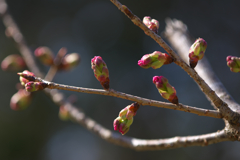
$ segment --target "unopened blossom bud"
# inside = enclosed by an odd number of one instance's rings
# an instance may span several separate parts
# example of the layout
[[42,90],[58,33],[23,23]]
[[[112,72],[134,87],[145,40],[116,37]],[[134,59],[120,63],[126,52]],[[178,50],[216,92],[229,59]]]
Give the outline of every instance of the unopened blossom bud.
[[33,82],[31,81],[27,83],[26,82],[25,87],[26,91],[31,92],[37,91],[45,89],[48,85],[47,83],[41,82]]
[[234,72],[240,72],[240,57],[229,56],[226,58],[227,64],[230,68],[231,71]]
[[135,116],[138,109],[139,109],[140,105],[138,103],[134,103],[130,105],[129,105],[123,109],[119,112],[119,116],[115,119],[113,124],[114,128],[114,130],[118,131],[123,135],[127,133],[129,131],[130,127],[130,126],[133,122],[133,116]]
[[146,15],[143,19],[143,23],[151,30],[155,32],[157,35],[159,27],[159,22],[155,19],[151,19],[151,17],[147,16]]
[[154,76],[153,78],[153,82],[156,86],[156,87],[163,98],[166,99],[172,103],[177,104],[178,104],[178,97],[177,97],[175,88],[171,86],[168,82],[168,81],[165,77],[161,76]]
[[29,105],[31,100],[31,96],[29,92],[25,91],[24,89],[20,89],[18,92],[13,95],[10,101],[10,105],[11,109],[16,110],[22,110],[26,109]]
[[109,88],[109,83],[110,81],[109,76],[109,72],[106,64],[100,56],[95,56],[91,61],[91,67],[93,70],[95,76],[98,81],[100,82],[104,89],[108,90]]
[[128,119],[124,119],[120,117],[117,117],[114,121],[114,130],[119,131],[122,135],[126,134],[129,130],[130,128],[131,123],[132,125],[133,119],[133,118],[129,120]]
[[78,53],[69,53],[71,54],[67,54],[62,60],[61,64],[59,65],[59,69],[65,70],[69,70],[75,67],[79,64],[80,60],[80,57]]
[[159,51],[157,51],[153,52],[154,53],[144,55],[138,62],[138,65],[143,68],[146,69],[152,67],[154,69],[160,68],[161,66],[165,64],[169,64],[173,62],[173,58],[167,54],[165,53],[163,53]]
[[35,56],[45,65],[53,65],[54,60],[54,56],[51,50],[47,47],[38,47],[34,52]]
[[29,80],[25,78],[24,78],[20,75],[34,76],[35,76],[35,74],[27,70],[25,70],[21,73],[19,73],[17,74],[21,77],[19,79],[22,86],[26,86],[24,85],[29,82]]
[[64,106],[60,106],[59,111],[59,118],[64,121],[69,120],[70,116],[68,111]]
[[202,59],[206,50],[207,46],[207,42],[203,39],[202,38],[198,38],[192,45],[190,48],[189,53],[189,59],[190,57],[189,61],[191,68],[195,68],[196,64],[197,66],[198,61]]
[[23,70],[26,66],[25,62],[21,56],[16,54],[13,54],[8,56],[2,61],[1,66],[2,70],[5,71],[19,71]]

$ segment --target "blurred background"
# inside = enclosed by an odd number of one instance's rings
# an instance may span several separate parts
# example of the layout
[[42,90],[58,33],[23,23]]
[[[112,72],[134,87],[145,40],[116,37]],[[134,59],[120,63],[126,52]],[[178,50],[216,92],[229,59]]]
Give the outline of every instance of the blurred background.
[[[79,66],[69,72],[59,72],[53,81],[58,83],[93,88],[102,88],[91,71],[90,60],[95,56],[102,56],[109,69],[110,75],[110,87],[118,91],[156,100],[165,101],[159,94],[152,82],[152,77],[156,75],[162,75],[168,78],[169,82],[176,88],[180,103],[201,108],[214,109],[194,82],[181,68],[174,64],[167,65],[157,70],[140,68],[136,62],[144,55],[157,50],[164,52],[164,50],[159,46],[140,29],[136,26],[108,0],[7,0],[11,14],[16,21],[28,44],[33,51],[40,46],[48,46],[56,53],[62,47],[67,47],[68,53],[75,52],[79,53],[81,57],[81,62]],[[0,71],[0,160],[101,160],[112,159],[116,160],[145,159],[212,160],[239,159],[239,150],[240,144],[236,142],[224,142],[204,147],[194,147],[156,151],[146,151],[140,152],[114,145],[103,140],[84,128],[70,121],[61,121],[58,116],[59,107],[54,104],[43,92],[35,92],[30,107],[23,111],[12,111],[9,106],[12,95],[17,92],[15,85],[19,82],[16,73]],[[201,37],[207,41],[208,45],[206,55],[217,75],[235,99],[239,102],[240,91],[239,74],[230,72],[225,60],[228,55],[240,56],[240,47],[239,43],[240,31],[240,1],[232,0],[204,0],[200,1],[184,0],[121,0],[120,2],[130,8],[132,12],[141,18],[145,16],[150,16],[160,22],[160,33],[164,30],[166,17],[181,19],[187,26],[192,35],[196,38]],[[175,136],[182,136],[203,134],[220,130],[224,127],[223,120],[199,116],[183,112],[147,106],[142,106],[135,117],[134,122],[126,136],[146,139],[167,138]],[[65,96],[76,95],[77,99],[76,105],[83,110],[92,118],[108,129],[113,130],[112,125],[120,110],[133,102],[112,97],[64,91]],[[13,42],[5,36],[5,28],[0,21],[0,58],[1,62],[8,54],[19,54]],[[42,70],[45,74],[48,69],[37,61]]]

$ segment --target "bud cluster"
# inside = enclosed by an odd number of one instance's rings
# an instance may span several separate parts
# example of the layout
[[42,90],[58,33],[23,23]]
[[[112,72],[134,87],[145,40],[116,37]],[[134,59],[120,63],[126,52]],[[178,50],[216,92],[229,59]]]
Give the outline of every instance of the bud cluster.
[[138,110],[140,106],[139,104],[135,102],[136,103],[134,103],[130,105],[129,105],[123,109],[119,112],[119,116],[115,119],[113,124],[114,128],[114,130],[119,131],[122,135],[126,134],[129,130],[131,125],[133,122],[133,116],[135,116],[137,111]]
[[154,69],[160,68],[162,65],[169,64],[173,62],[173,58],[167,54],[165,53],[163,53],[159,51],[157,51],[153,52],[154,53],[144,55],[138,62],[138,65],[143,68],[146,69],[152,67]]
[[155,19],[151,19],[151,17],[147,16],[146,15],[143,19],[143,23],[151,30],[157,34],[158,32],[159,26],[159,22]]
[[38,47],[35,51],[34,53],[37,58],[45,65],[50,66],[54,65],[58,67],[58,69],[63,70],[69,70],[75,67],[79,64],[80,60],[80,58],[79,54],[75,53],[72,53],[65,55],[67,51],[65,48],[61,48],[58,53],[62,58],[62,59],[61,63],[56,64],[53,53],[50,49],[50,48],[44,46],[42,47]]
[[177,97],[175,88],[171,86],[168,82],[168,79],[162,76],[154,76],[153,78],[153,82],[156,86],[156,87],[158,90],[160,94],[163,98],[168,100],[169,101],[174,104],[178,104],[178,97]]

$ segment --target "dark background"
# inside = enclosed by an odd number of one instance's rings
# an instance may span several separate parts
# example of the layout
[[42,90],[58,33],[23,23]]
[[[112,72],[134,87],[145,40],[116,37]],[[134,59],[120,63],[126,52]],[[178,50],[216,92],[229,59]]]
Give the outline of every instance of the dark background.
[[[158,50],[164,52],[152,39],[145,35],[143,31],[136,26],[108,0],[7,0],[10,11],[25,37],[28,44],[33,51],[39,46],[48,46],[56,53],[62,47],[67,47],[69,53],[76,52],[80,54],[82,59],[81,64],[75,69],[69,72],[59,72],[53,81],[70,85],[94,88],[102,88],[91,71],[90,60],[97,55],[102,56],[108,66],[110,74],[111,88],[127,93],[156,100],[165,101],[158,93],[152,81],[152,77],[156,75],[162,75],[168,78],[169,82],[176,88],[180,103],[202,108],[212,109],[212,107],[195,83],[178,65],[171,64],[156,70],[150,69],[144,70],[137,65],[137,61],[145,54]],[[35,93],[31,104],[27,110],[21,111],[12,111],[9,106],[10,98],[16,91],[15,86],[18,81],[18,76],[14,73],[0,71],[0,98],[1,102],[0,111],[0,160],[89,160],[96,159],[101,160],[112,159],[116,160],[125,159],[145,159],[212,160],[239,159],[239,150],[240,144],[236,142],[224,142],[204,147],[195,147],[158,151],[147,151],[139,152],[108,143],[75,123],[61,121],[58,117],[58,107],[42,92]],[[121,3],[127,5],[138,17],[150,16],[160,21],[159,33],[165,29],[165,18],[169,17],[182,20],[187,26],[193,37],[203,37],[208,43],[206,55],[217,75],[235,99],[239,102],[240,91],[239,74],[230,72],[225,60],[228,55],[240,56],[240,19],[239,0],[204,0],[200,1],[184,0],[121,0]],[[146,139],[165,138],[209,133],[222,129],[224,125],[223,120],[199,116],[183,112],[147,106],[141,106],[127,135],[133,137]],[[68,97],[73,94],[77,96],[77,105],[83,109],[88,115],[107,128],[113,130],[112,124],[120,110],[133,102],[116,98],[80,93],[65,92]],[[19,53],[12,41],[5,36],[5,28],[0,21],[0,61],[10,54]],[[37,62],[41,66],[41,70],[46,73],[48,69]]]

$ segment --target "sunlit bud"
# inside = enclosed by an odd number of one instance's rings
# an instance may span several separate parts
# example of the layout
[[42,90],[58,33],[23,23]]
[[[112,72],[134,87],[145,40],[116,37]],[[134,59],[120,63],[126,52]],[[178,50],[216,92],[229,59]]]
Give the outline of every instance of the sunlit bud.
[[100,82],[104,89],[108,90],[109,88],[109,81],[110,83],[109,76],[109,72],[106,64],[100,56],[95,56],[91,61],[91,67],[93,70],[95,76],[99,82]]
[[225,59],[227,60],[227,65],[231,68],[229,69],[233,72],[240,72],[240,57],[229,56]]
[[123,135],[128,132],[131,124],[132,124],[133,120],[133,116],[135,116],[138,109],[139,109],[140,105],[136,102],[129,105],[123,109],[119,112],[119,116],[115,119],[113,124],[114,128],[114,130],[118,131]]
[[16,110],[22,110],[26,109],[29,105],[31,100],[31,96],[29,92],[25,91],[24,89],[20,89],[18,92],[13,95],[10,101],[10,105],[11,109]]
[[146,15],[143,19],[143,23],[151,30],[155,32],[157,35],[159,27],[159,22],[155,19],[151,19],[151,17],[147,16]]
[[47,47],[38,47],[34,52],[35,56],[45,65],[53,65],[54,59],[54,57],[52,51]]
[[29,82],[29,80],[25,78],[22,77],[22,75],[33,76],[35,76],[35,74],[27,70],[25,70],[21,73],[18,73],[19,77],[20,76],[19,80],[20,80],[21,85],[25,86],[25,84]]
[[25,87],[26,91],[31,92],[37,91],[45,89],[48,85],[47,83],[41,82],[33,82],[31,81],[27,83],[26,82]]
[[64,106],[60,106],[59,111],[59,118],[64,121],[69,120],[70,116],[68,111]]
[[2,70],[5,71],[19,71],[23,70],[26,66],[25,62],[21,56],[16,54],[13,54],[8,56],[2,61],[1,66]]
[[80,60],[80,57],[78,53],[69,53],[71,54],[67,54],[62,60],[61,64],[59,65],[59,69],[65,70],[69,70],[75,67],[79,64]]
[[175,88],[171,86],[168,82],[168,81],[165,77],[161,76],[154,76],[153,78],[153,82],[156,86],[156,87],[163,98],[166,99],[172,103],[177,104],[178,104],[178,97],[177,97]]
[[169,64],[173,62],[173,61],[172,57],[165,53],[163,53],[159,51],[157,51],[153,52],[154,53],[144,55],[138,62],[138,65],[141,67],[146,69],[152,67],[154,69],[160,68],[161,66],[165,64]]
[[114,125],[114,130],[118,131],[123,135],[127,133],[128,132],[133,121],[133,118],[129,120],[128,119],[124,119],[120,117],[117,117],[114,121],[113,127]]
[[190,57],[189,61],[191,68],[195,68],[196,64],[197,66],[198,61],[202,59],[206,50],[207,46],[207,42],[203,39],[202,38],[198,38],[192,45],[190,48],[189,53],[189,59]]

